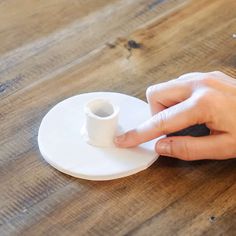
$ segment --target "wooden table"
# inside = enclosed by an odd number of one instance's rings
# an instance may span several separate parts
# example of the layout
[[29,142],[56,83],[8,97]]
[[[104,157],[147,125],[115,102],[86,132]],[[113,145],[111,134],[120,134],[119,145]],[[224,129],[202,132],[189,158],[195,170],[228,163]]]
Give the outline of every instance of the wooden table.
[[0,164],[0,235],[192,235],[236,235],[236,160],[187,162],[162,157],[148,169],[135,175],[118,180],[103,182],[95,182],[78,179],[62,174],[47,164],[40,155],[37,143],[37,132],[43,116],[58,102],[73,95],[94,91],[115,91],[145,99],[145,90],[149,85],[169,80],[187,72],[220,70],[236,78],[236,0],[97,0],[78,1],[54,0],[49,1],[19,0],[0,1]]

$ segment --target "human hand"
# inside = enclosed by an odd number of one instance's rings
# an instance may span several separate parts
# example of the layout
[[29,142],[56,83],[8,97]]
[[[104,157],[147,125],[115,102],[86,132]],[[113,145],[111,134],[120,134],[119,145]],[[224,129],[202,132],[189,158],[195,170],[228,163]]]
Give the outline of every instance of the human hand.
[[157,142],[155,149],[158,154],[168,156],[174,157],[185,160],[216,159],[224,159],[236,157],[236,80],[229,76],[221,72],[211,72],[209,73],[190,73],[183,75],[176,79],[149,87],[146,93],[148,102],[153,116],[148,120],[135,129],[115,138],[115,144],[119,147],[123,148],[128,147],[133,147],[163,135],[169,134],[197,124],[205,124],[210,130],[210,135],[201,137],[179,136],[166,137]]

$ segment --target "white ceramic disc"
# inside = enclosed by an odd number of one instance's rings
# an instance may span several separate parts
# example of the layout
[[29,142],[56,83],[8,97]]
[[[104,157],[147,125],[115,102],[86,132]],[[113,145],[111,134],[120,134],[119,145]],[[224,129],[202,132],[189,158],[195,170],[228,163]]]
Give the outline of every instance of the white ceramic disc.
[[59,103],[50,110],[43,119],[39,129],[38,138],[38,143],[41,154],[47,162],[60,171],[69,175],[80,178],[91,180],[109,180],[124,177],[136,173],[145,169],[151,165],[158,157],[154,150],[156,139],[134,148],[123,149],[115,147],[109,147],[103,148],[90,145],[86,142],[81,134],[81,129],[85,121],[84,107],[87,102],[92,99],[97,98],[107,99],[120,107],[119,122],[119,126],[125,131],[136,127],[149,118],[149,111],[148,104],[141,100],[124,94],[105,92],[93,92],[74,96]]

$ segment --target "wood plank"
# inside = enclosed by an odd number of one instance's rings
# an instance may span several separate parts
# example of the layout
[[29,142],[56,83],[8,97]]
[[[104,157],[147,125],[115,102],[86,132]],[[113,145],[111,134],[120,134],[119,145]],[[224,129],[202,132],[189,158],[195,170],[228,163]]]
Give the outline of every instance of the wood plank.
[[167,12],[175,10],[175,6],[179,7],[178,2],[184,3],[179,0],[169,0],[164,3],[156,4],[156,10],[146,10],[151,1],[137,1],[133,0],[127,1],[119,1],[115,4],[106,6],[76,21],[64,28],[51,34],[47,37],[41,38],[31,44],[27,44],[8,53],[0,58],[0,73],[1,79],[0,92],[0,97],[3,98],[8,96],[21,88],[39,80],[43,80],[49,74],[56,73],[60,73],[70,67],[79,63],[83,58],[88,56],[87,54],[91,53],[98,48],[106,45],[109,41],[113,40],[119,36],[121,37],[132,31],[132,29],[139,27],[145,22],[157,17],[160,18]]
[[73,23],[75,21],[79,21],[88,15],[100,10],[101,9],[110,5],[113,6],[118,1],[109,1],[104,0],[94,1],[90,0],[82,1],[71,1],[68,5],[68,1],[62,0],[41,1],[33,0],[26,0],[20,1],[10,0],[8,1],[4,1],[0,3],[0,18],[1,22],[0,29],[0,39],[1,43],[0,54],[7,52],[45,37],[47,37],[53,32],[61,30],[68,25]]
[[[228,210],[233,207],[235,207],[235,198],[230,193],[236,191],[235,178],[235,173],[232,172],[230,167],[227,165],[224,167],[229,168],[229,172],[226,171],[222,173],[221,171],[216,173],[212,172],[210,176],[205,176],[205,180],[196,188],[192,188],[183,196],[162,211],[153,216],[147,220],[132,232],[130,235],[143,235],[147,232],[151,235],[156,235],[160,232],[164,235],[171,235],[173,231],[177,235],[196,235],[203,235],[210,229],[213,234],[217,232],[218,235],[224,234],[225,230],[232,224],[227,224],[223,227],[218,225],[218,220],[222,220],[228,216]],[[236,222],[233,218],[233,214],[231,213],[231,217],[235,223]],[[179,213],[182,217],[176,218]],[[219,177],[215,179],[215,173]],[[165,226],[168,221],[169,227]]]

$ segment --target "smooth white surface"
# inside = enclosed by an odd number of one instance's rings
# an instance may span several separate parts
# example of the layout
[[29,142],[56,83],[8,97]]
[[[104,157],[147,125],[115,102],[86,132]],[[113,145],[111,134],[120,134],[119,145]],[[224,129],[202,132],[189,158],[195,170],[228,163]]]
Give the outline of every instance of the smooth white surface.
[[38,143],[40,151],[46,161],[58,170],[75,177],[91,180],[109,180],[124,177],[136,173],[149,167],[158,157],[154,150],[155,140],[142,144],[138,147],[127,149],[116,148],[116,146],[104,148],[93,146],[86,142],[81,134],[81,129],[85,122],[84,106],[90,101],[95,98],[106,99],[110,101],[114,104],[119,107],[120,111],[119,116],[119,126],[125,131],[134,128],[145,120],[149,118],[149,109],[147,104],[141,100],[124,94],[103,92],[97,92],[78,95],[67,99],[59,103],[50,110],[43,119],[39,129],[38,138]]
[[87,103],[84,110],[85,114],[85,123],[82,128],[81,133],[85,140],[87,142],[92,145],[100,147],[109,147],[113,146],[113,141],[118,132],[118,124],[119,108],[114,103],[113,105],[111,101],[99,98],[95,98]]

